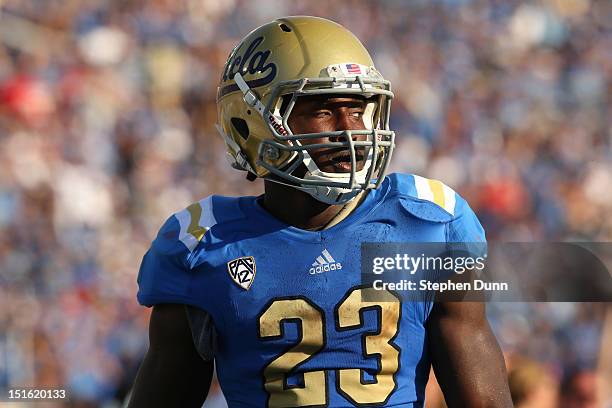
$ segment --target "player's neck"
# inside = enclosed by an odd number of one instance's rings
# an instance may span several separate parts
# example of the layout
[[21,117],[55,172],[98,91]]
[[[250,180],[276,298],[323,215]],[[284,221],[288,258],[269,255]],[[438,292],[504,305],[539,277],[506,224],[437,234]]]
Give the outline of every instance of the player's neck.
[[308,194],[297,189],[266,180],[265,183],[265,191],[263,205],[266,210],[275,217],[288,224],[304,230],[317,230],[322,229],[332,221],[342,209],[344,205],[328,205],[317,200]]

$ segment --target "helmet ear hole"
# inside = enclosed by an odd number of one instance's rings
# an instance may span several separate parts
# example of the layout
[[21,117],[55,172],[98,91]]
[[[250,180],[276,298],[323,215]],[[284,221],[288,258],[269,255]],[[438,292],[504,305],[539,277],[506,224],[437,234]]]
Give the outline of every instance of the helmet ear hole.
[[235,117],[234,117],[230,119],[233,126],[241,137],[245,140],[247,140],[249,135],[249,130],[247,122],[243,119]]
[[282,31],[287,32],[291,32],[292,30],[291,28],[284,23],[280,23],[282,24],[279,24],[279,28],[280,27]]

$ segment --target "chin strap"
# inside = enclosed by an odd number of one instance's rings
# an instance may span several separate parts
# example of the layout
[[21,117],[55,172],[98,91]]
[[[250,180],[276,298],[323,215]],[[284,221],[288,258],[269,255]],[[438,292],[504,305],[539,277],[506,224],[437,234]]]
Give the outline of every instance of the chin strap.
[[246,82],[242,77],[240,73],[235,73],[234,79],[239,88],[243,94],[243,98],[246,104],[252,107],[263,117],[264,115],[265,107],[261,101],[258,98],[254,91],[252,91]]
[[262,102],[258,98],[256,93],[252,90],[250,88],[246,82],[242,77],[240,73],[235,73],[234,80],[243,94],[243,99],[246,104],[254,109],[258,112],[265,122],[268,122],[274,130],[279,136],[287,136],[288,132],[283,125],[282,119],[269,112],[265,113],[266,109]]
[[279,180],[279,179],[273,176],[271,177],[269,176],[264,179],[284,186],[285,186],[301,190],[302,191],[311,195],[315,194],[316,190],[315,186],[302,186]]
[[[217,123],[215,126],[227,144],[234,153],[233,157],[229,158],[232,166],[239,169],[248,171],[247,179],[251,181],[255,179],[257,173],[249,163],[246,155],[242,152],[240,147],[230,136],[226,134],[220,126]],[[261,101],[258,98],[254,91],[252,91],[246,82],[242,77],[240,73],[235,73],[234,80],[243,94],[243,98],[246,104],[255,109],[265,121],[265,107]],[[268,121],[272,123],[274,128],[280,133],[286,132],[279,119],[272,115],[269,115]]]
[[342,221],[350,215],[365,199],[368,193],[368,190],[363,190],[353,198],[346,203],[338,213],[338,214],[331,219],[322,229],[327,229],[332,227],[336,225]]
[[228,136],[218,124],[214,124],[217,130],[231,150],[234,151],[234,156],[227,152],[227,157],[232,167],[236,168],[240,170],[245,170],[256,175],[255,171],[249,163],[245,154],[241,150],[240,146],[229,136]]
[[317,200],[330,205],[334,205],[345,204],[351,201],[364,190],[351,190],[344,193],[340,193],[333,198],[329,196],[333,191],[332,187],[324,186],[317,186],[315,185],[307,186],[292,184],[280,180],[274,177],[266,177],[265,179],[275,183],[297,189],[310,195]]

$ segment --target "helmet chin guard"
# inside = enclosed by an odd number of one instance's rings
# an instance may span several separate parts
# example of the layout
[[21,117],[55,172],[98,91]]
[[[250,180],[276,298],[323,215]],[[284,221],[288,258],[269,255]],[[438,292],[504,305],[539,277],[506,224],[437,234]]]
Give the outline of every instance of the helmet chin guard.
[[[355,131],[345,131],[344,135],[349,142],[348,142],[351,159],[351,173],[333,173],[321,171],[316,164],[307,151],[303,152],[304,158],[302,162],[308,170],[303,178],[305,182],[323,183],[324,185],[313,184],[314,189],[309,189],[308,193],[316,199],[327,204],[343,204],[349,202],[354,198],[363,190],[369,187],[376,161],[374,153],[377,149],[378,137],[374,131],[373,139],[374,141],[373,146],[367,146],[363,148],[366,150],[366,160],[362,169],[357,171],[358,166],[356,161],[355,142],[351,142]],[[339,186],[328,186],[330,181],[341,183],[351,187],[346,188]],[[373,135],[368,134],[368,137]]]

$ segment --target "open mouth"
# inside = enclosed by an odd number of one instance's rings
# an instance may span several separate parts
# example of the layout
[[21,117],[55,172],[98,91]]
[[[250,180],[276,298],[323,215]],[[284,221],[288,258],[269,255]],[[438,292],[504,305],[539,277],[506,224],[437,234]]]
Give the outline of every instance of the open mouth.
[[[333,152],[328,154],[323,157],[324,165],[321,170],[335,172],[351,172],[352,168],[350,151],[343,149],[342,150]],[[355,149],[356,171],[360,171],[364,167],[365,159],[365,152],[361,149]],[[323,168],[327,167],[327,169]]]
[[[346,163],[350,164],[351,162],[351,157],[350,152],[344,150],[344,151],[339,152],[330,156],[329,160],[334,163]],[[364,152],[356,150],[355,153],[355,158],[357,163],[358,163],[364,160]]]

